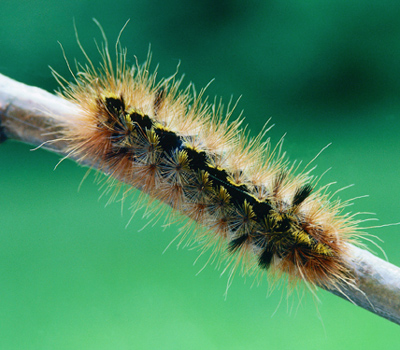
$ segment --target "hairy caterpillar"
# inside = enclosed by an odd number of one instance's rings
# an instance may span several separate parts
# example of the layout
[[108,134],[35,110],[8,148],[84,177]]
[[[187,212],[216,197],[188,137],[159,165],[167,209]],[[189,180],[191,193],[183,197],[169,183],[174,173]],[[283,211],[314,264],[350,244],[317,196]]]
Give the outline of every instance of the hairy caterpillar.
[[103,62],[97,70],[82,48],[88,63],[80,67],[71,84],[54,71],[52,71],[62,87],[61,95],[75,104],[78,110],[77,117],[70,121],[63,118],[62,139],[68,145],[65,152],[84,163],[89,160],[106,173],[149,195],[151,199],[165,203],[200,226],[196,238],[206,250],[211,249],[212,255],[222,252],[233,274],[242,261],[242,273],[254,273],[270,271],[277,275],[284,274],[292,281],[302,280],[313,285],[340,290],[341,284],[353,285],[353,279],[346,264],[347,244],[358,236],[357,220],[353,216],[342,213],[344,205],[330,195],[327,186],[316,189],[317,182],[307,169],[296,175],[297,166],[289,164],[280,150],[281,143],[273,149],[268,141],[264,141],[265,129],[255,138],[251,139],[240,129],[241,119],[228,123],[233,110],[229,105],[226,112],[221,102],[212,104],[203,99],[204,89],[198,96],[191,85],[180,92],[181,80],[173,77],[156,82],[156,72],[149,73],[150,55],[145,64],[129,68],[126,64],[126,51],[121,50],[118,37],[115,67],[111,59],[106,38],[103,34],[105,44],[100,51]]

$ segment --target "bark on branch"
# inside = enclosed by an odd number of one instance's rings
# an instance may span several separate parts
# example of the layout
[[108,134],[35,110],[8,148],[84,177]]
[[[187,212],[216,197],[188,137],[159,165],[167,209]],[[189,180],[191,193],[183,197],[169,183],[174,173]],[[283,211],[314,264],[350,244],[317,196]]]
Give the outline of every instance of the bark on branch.
[[[65,142],[48,142],[57,138],[61,126],[60,121],[64,118],[72,119],[76,114],[76,109],[72,103],[38,88],[25,85],[0,74],[0,143],[10,139],[19,141],[44,148],[65,156]],[[357,288],[342,286],[342,293],[336,290],[328,290],[332,293],[393,322],[400,324],[400,268],[393,265],[379,258],[364,250],[350,245],[351,255],[348,262],[356,281]],[[96,168],[96,164],[90,163],[90,159],[86,165]]]

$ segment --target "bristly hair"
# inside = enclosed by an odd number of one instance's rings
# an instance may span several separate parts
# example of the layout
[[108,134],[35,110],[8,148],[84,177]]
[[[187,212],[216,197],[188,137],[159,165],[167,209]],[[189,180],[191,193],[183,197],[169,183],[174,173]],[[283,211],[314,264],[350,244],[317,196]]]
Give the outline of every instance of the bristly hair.
[[[286,274],[290,282],[301,280],[311,285],[340,290],[340,285],[354,283],[346,263],[347,243],[355,240],[359,233],[354,215],[342,214],[345,205],[331,197],[326,186],[316,189],[317,181],[306,168],[298,174],[299,165],[289,164],[281,150],[282,141],[272,150],[269,140],[265,140],[266,127],[256,138],[250,138],[241,128],[241,118],[228,123],[235,106],[228,105],[226,110],[221,102],[208,103],[203,97],[204,89],[197,95],[192,85],[180,91],[181,81],[176,75],[156,82],[156,71],[149,73],[150,53],[144,65],[126,66],[126,50],[121,49],[119,36],[115,47],[116,61],[112,61],[104,32],[99,25],[103,33],[104,44],[99,48],[102,58],[100,68],[96,68],[78,41],[79,45],[87,60],[86,65],[77,65],[77,74],[70,70],[75,80],[71,83],[53,71],[62,88],[61,95],[79,108],[79,117],[72,122],[64,121],[63,139],[69,146],[66,152],[83,162],[90,162],[112,177],[147,194],[151,200],[157,200],[168,205],[177,213],[188,218],[187,229],[196,226],[196,241],[201,243],[205,250],[210,250],[212,258],[217,254],[224,256],[232,276],[240,261],[243,273],[271,272],[276,275]],[[188,231],[184,230],[182,237],[188,237]]]

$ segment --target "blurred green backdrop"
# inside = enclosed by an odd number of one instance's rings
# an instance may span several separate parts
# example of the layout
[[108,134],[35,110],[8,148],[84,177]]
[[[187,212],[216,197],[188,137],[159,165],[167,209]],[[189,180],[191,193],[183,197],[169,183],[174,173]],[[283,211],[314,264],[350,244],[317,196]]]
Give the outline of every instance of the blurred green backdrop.
[[[207,92],[225,99],[242,97],[238,110],[244,109],[247,122],[255,135],[269,117],[276,125],[270,133],[273,144],[287,131],[284,147],[291,159],[311,160],[327,143],[334,143],[318,158],[316,175],[331,167],[323,182],[338,181],[337,188],[353,184],[357,185],[341,193],[344,200],[368,193],[369,198],[358,200],[350,209],[355,212],[374,212],[382,224],[400,221],[399,206],[400,93],[400,1],[369,1],[241,1],[237,0],[205,1],[160,0],[154,1],[20,1],[2,0],[0,4],[0,72],[15,79],[53,91],[58,87],[50,73],[49,64],[66,77],[68,72],[57,41],[61,42],[69,58],[84,61],[74,36],[73,17],[82,42],[90,57],[98,57],[93,39],[102,40],[99,31],[91,19],[95,17],[102,24],[112,44],[126,20],[131,19],[121,38],[132,64],[135,54],[142,63],[151,42],[154,66],[160,62],[160,76],[170,76],[181,61],[180,71],[199,88],[215,78]],[[252,287],[252,281],[236,277],[225,301],[224,296],[227,278],[210,266],[196,276],[204,261],[192,266],[198,252],[171,247],[162,255],[164,249],[177,233],[178,224],[162,230],[160,222],[139,231],[146,223],[139,212],[126,229],[131,214],[125,205],[122,216],[120,203],[106,204],[91,176],[78,188],[86,170],[66,160],[53,172],[59,157],[41,150],[31,152],[29,146],[12,142],[0,145],[0,349],[294,349],[398,349],[400,334],[398,326],[322,291],[317,294],[322,302],[316,307],[308,292],[300,303],[297,297],[286,302],[286,291],[276,290],[267,298],[268,282]],[[368,231],[384,240],[382,246],[393,263],[400,265],[400,239],[398,226]]]

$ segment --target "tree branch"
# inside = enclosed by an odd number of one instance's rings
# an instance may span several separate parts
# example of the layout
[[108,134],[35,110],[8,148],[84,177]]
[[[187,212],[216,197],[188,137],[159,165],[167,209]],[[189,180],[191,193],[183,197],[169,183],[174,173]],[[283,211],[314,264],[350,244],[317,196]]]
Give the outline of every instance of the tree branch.
[[[0,143],[6,140],[11,139],[38,146],[65,156],[66,141],[49,142],[60,137],[60,131],[63,119],[71,122],[78,111],[73,104],[63,99],[38,88],[25,85],[0,74]],[[356,281],[356,289],[345,285],[341,286],[341,291],[326,289],[334,294],[395,323],[400,324],[400,268],[393,265],[373,255],[367,251],[351,245],[349,248],[351,253],[348,263],[350,269]],[[96,168],[96,164],[91,163],[89,159],[85,165]],[[71,159],[77,160],[70,156]]]

